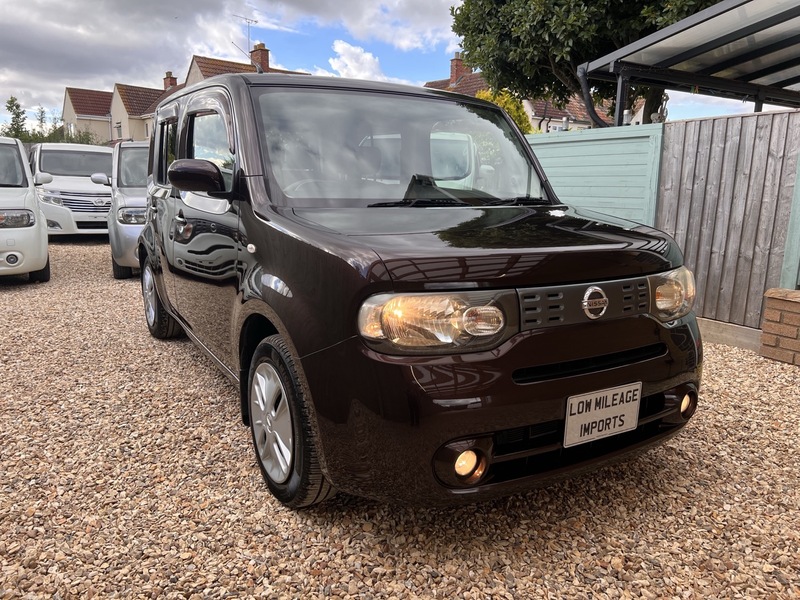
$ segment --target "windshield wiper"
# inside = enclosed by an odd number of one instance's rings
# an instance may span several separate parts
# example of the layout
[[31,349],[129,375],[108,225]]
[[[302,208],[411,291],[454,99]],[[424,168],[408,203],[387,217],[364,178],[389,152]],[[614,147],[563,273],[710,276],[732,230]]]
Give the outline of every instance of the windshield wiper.
[[468,203],[457,199],[441,198],[415,198],[411,199],[406,199],[398,201],[382,202],[370,204],[367,207],[430,207],[453,206],[472,206]]
[[522,196],[493,200],[485,203],[488,206],[545,206],[553,204],[549,199],[542,197],[532,197],[528,195]]
[[[438,186],[431,175],[415,174],[411,178],[403,199],[399,201],[374,203],[367,206],[370,207],[421,207],[444,206],[472,206],[467,202],[461,200],[447,190]],[[421,192],[438,197],[421,197]]]

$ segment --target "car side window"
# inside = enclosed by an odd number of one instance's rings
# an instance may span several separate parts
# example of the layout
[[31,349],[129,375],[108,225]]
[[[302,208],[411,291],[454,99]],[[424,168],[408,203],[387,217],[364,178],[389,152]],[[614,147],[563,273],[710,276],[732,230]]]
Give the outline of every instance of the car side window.
[[176,159],[177,137],[177,121],[173,120],[164,121],[159,124],[158,134],[159,138],[158,144],[160,149],[156,177],[157,184],[168,186],[169,182],[167,176],[168,167]]
[[225,184],[225,191],[230,192],[233,187],[234,154],[230,150],[225,120],[218,112],[193,114],[189,119],[187,157],[206,160],[215,164],[221,171]]

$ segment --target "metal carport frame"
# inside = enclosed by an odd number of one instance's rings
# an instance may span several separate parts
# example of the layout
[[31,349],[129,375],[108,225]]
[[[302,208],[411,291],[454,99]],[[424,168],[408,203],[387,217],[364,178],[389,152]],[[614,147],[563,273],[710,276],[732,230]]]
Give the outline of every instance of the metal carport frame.
[[719,3],[596,60],[581,65],[578,69],[587,105],[591,103],[588,79],[615,81],[617,85],[615,124],[622,125],[629,85],[651,85],[721,97],[753,101],[758,112],[765,102],[800,109],[800,33],[800,0],[724,0]]

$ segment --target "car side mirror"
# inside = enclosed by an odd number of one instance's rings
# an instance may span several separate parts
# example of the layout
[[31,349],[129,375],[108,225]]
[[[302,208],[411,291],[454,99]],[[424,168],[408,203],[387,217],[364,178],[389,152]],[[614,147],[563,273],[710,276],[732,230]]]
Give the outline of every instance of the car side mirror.
[[104,173],[93,173],[90,178],[92,182],[96,184],[109,186],[111,185],[110,178]]
[[53,179],[52,174],[44,172],[40,172],[35,174],[34,179],[34,185],[38,186],[46,184],[52,183]]
[[226,189],[224,178],[218,166],[208,160],[198,159],[177,159],[169,166],[167,176],[170,184],[181,191],[191,192],[224,193]]

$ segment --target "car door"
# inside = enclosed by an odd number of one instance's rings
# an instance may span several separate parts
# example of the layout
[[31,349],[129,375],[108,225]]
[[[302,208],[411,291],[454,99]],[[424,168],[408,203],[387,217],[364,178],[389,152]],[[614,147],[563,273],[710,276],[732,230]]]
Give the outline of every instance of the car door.
[[211,88],[193,94],[182,117],[179,135],[179,157],[207,160],[215,164],[221,171],[225,184],[225,194],[212,194],[181,191],[176,201],[173,252],[176,303],[186,329],[227,368],[235,370],[235,362],[231,354],[236,345],[231,343],[231,319],[238,293],[237,259],[239,218],[236,209],[237,203],[230,202],[235,193],[236,158],[229,98],[221,88]]
[[157,280],[161,283],[159,293],[162,300],[173,309],[177,307],[175,294],[173,242],[175,233],[178,196],[168,181],[167,172],[169,166],[177,157],[177,140],[179,104],[175,102],[161,108],[158,113],[151,157],[153,163],[150,168],[152,176],[148,182],[148,208],[151,212],[150,218],[153,226],[154,237],[152,241],[157,259]]

